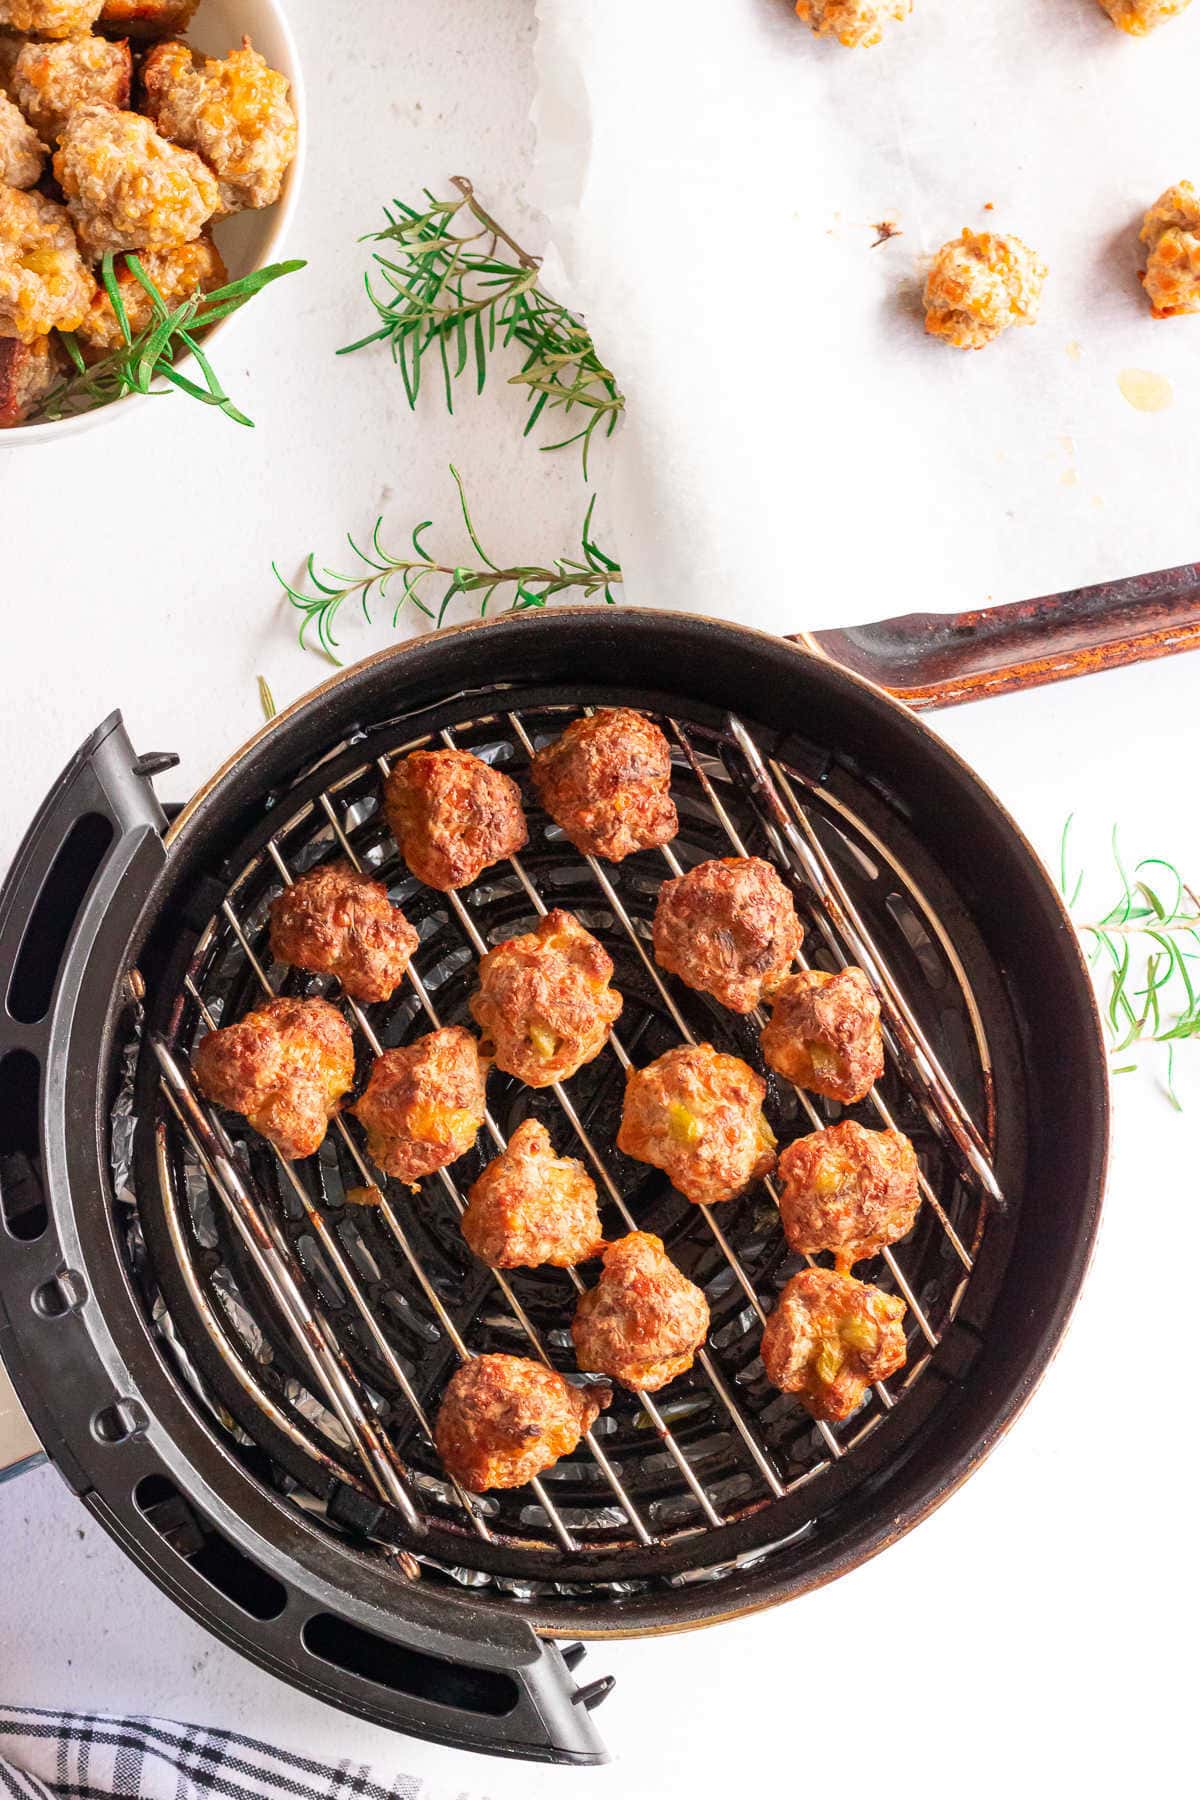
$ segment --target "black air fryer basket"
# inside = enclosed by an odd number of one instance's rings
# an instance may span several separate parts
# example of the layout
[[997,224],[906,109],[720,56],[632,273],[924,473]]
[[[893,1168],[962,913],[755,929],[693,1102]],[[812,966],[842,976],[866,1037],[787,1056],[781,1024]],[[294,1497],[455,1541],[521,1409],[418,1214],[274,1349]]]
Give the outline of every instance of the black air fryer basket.
[[[1090,982],[1059,900],[1032,852],[988,791],[929,731],[875,687],[783,642],[718,622],[620,608],[527,615],[435,635],[358,665],[279,718],[231,761],[169,827],[152,782],[174,759],[136,756],[116,714],[84,744],[41,809],[0,896],[0,1356],[49,1455],[92,1512],[180,1605],[263,1667],[350,1713],[450,1744],[580,1764],[604,1757],[590,1714],[611,1683],[575,1681],[584,1638],[688,1629],[797,1596],[879,1551],[945,1498],[984,1456],[1027,1399],[1066,1326],[1096,1230],[1106,1144],[1106,1074]],[[907,1300],[908,1364],[841,1426],[821,1426],[765,1380],[758,1352],[762,1319],[801,1260],[786,1251],[769,1183],[718,1209],[697,1208],[613,1148],[625,1073],[690,1036],[757,1061],[757,1028],[660,973],[649,954],[649,923],[662,879],[700,860],[745,852],[769,857],[793,888],[814,965],[863,964],[884,994],[888,1073],[854,1117],[903,1129],[919,1149],[925,1202],[911,1235],[859,1272]],[[270,963],[266,907],[288,878],[337,853],[383,877],[421,935],[415,974],[386,1006],[346,1008],[362,1057],[467,1015],[477,955],[554,906],[569,907],[611,952],[625,1003],[613,1045],[562,1089],[535,1092],[493,1073],[488,1096],[495,1136],[413,1194],[369,1169],[353,1121],[290,1171],[261,1139],[200,1103],[186,1073],[198,1037],[274,992],[325,992],[322,980]],[[607,1236],[647,1228],[710,1299],[713,1329],[693,1371],[656,1397],[622,1394],[585,1443],[534,1487],[469,1497],[444,1478],[427,1425],[460,1357],[488,1350],[539,1356],[572,1373],[573,1272],[544,1269],[500,1277],[473,1260],[457,1228],[462,1196],[496,1144],[531,1112],[595,1172]],[[658,718],[672,743],[681,830],[673,845],[614,866],[590,863],[537,811],[524,773],[532,749],[594,704],[631,704]],[[532,827],[528,849],[454,896],[420,888],[400,863],[379,806],[390,760],[420,744],[459,744],[522,782]],[[838,1114],[773,1080],[767,1111],[782,1142]],[[346,1204],[346,1190],[377,1181],[380,1208]]]

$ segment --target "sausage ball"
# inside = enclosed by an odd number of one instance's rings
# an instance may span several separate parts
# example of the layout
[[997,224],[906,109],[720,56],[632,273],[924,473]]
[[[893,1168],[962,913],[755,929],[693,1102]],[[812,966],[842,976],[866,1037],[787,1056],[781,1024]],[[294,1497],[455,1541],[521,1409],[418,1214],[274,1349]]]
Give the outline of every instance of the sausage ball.
[[186,29],[199,4],[199,0],[104,0],[99,20],[100,28],[114,35],[126,35],[140,39],[152,38],[181,33]]
[[633,1232],[604,1248],[602,1273],[596,1286],[580,1296],[572,1326],[577,1362],[583,1371],[607,1374],[632,1391],[658,1391],[690,1367],[709,1330],[710,1314],[705,1295],[668,1259],[661,1239],[649,1233]]
[[741,1060],[704,1044],[679,1046],[641,1070],[629,1070],[617,1143],[622,1152],[665,1171],[674,1187],[694,1203],[710,1204],[735,1198],[753,1181],[769,1174],[775,1163],[775,1138],[761,1110],[767,1084]]
[[222,214],[270,206],[278,199],[285,175],[295,157],[297,140],[296,117],[289,100],[289,82],[253,49],[249,38],[243,38],[242,47],[223,60],[201,59],[185,45],[174,41],[154,47],[141,69],[146,109],[165,139],[200,154],[218,178]]
[[69,38],[89,31],[99,16],[104,0],[0,0],[0,28],[52,39]]
[[399,908],[390,903],[386,888],[343,860],[311,869],[300,877],[272,902],[270,909],[270,946],[274,960],[318,973],[336,976],[348,995],[363,1003],[387,1001],[397,988],[418,945],[418,935]]
[[669,792],[671,771],[669,744],[658,726],[636,711],[613,707],[571,723],[560,737],[533,757],[530,774],[542,806],[579,851],[617,863],[634,852],[663,845],[678,833],[678,816]]
[[21,424],[33,414],[59,381],[65,369],[65,354],[58,340],[46,334],[27,345],[17,339],[0,337],[0,430]]
[[1012,325],[1031,325],[1036,322],[1047,266],[1019,237],[964,231],[960,238],[949,241],[936,254],[924,285],[925,330],[955,348],[975,350],[989,344]]
[[768,1379],[780,1390],[795,1394],[814,1419],[837,1422],[848,1418],[860,1404],[868,1387],[900,1369],[906,1360],[903,1301],[853,1277],[820,1267],[800,1272],[787,1283],[763,1330],[761,1356]]
[[518,852],[529,839],[519,789],[511,778],[468,752],[452,749],[413,752],[393,767],[384,789],[384,809],[390,829],[411,872],[426,885],[444,892],[471,884],[485,868]]
[[80,257],[70,220],[64,209],[35,192],[25,193],[0,183],[0,338],[15,338],[29,346],[53,329],[72,331],[83,321],[94,294],[94,280]]
[[1155,319],[1200,312],[1200,201],[1190,181],[1183,181],[1165,191],[1147,211],[1139,238],[1148,248],[1147,266],[1141,277]]
[[21,51],[13,67],[11,82],[13,97],[27,119],[47,143],[55,142],[70,115],[80,106],[93,101],[124,109],[129,105],[132,59],[127,45],[91,35],[53,43],[27,43]]
[[[191,243],[165,251],[144,251],[137,254],[143,270],[169,308],[176,307],[196,292],[209,293],[222,286],[228,278],[224,259],[207,231]],[[76,334],[88,360],[121,347],[126,341],[105,289],[98,285],[90,307]],[[149,326],[154,316],[154,304],[147,290],[127,266],[125,257],[118,257],[114,265],[116,281],[124,305],[131,336],[135,337]]]
[[654,955],[661,966],[679,976],[690,987],[712,994],[721,1004],[738,1013],[749,1013],[778,985],[800,950],[804,931],[796,916],[792,897],[771,865],[756,857],[733,857],[706,862],[662,885],[653,924]]
[[785,978],[772,997],[772,1015],[761,1036],[762,1053],[768,1065],[795,1085],[848,1105],[862,1100],[883,1074],[884,1060],[879,1000],[864,971],[851,967],[834,974],[812,969]]
[[520,1487],[573,1451],[611,1399],[611,1390],[601,1387],[577,1388],[552,1368],[533,1360],[501,1354],[486,1354],[463,1364],[451,1379],[440,1407],[434,1433],[437,1450],[447,1472],[469,1491]]
[[276,998],[232,1025],[211,1031],[193,1052],[192,1071],[199,1089],[211,1102],[239,1113],[289,1161],[307,1157],[320,1148],[329,1123],[354,1080],[354,1047],[350,1029],[337,1009],[322,999]]
[[554,1266],[567,1268],[598,1254],[603,1241],[595,1185],[579,1159],[556,1156],[544,1125],[527,1118],[514,1132],[505,1151],[487,1166],[469,1190],[467,1207],[461,1222],[463,1234],[474,1255],[493,1268]]
[[462,1027],[440,1028],[406,1046],[385,1051],[375,1062],[364,1094],[350,1109],[366,1128],[369,1154],[380,1169],[415,1188],[419,1179],[448,1165],[470,1149],[484,1120],[487,1065],[473,1036]]
[[783,1184],[779,1205],[784,1232],[790,1247],[798,1253],[833,1252],[840,1267],[848,1268],[908,1234],[920,1206],[917,1157],[910,1141],[901,1132],[869,1130],[847,1119],[835,1126],[814,1132],[786,1147],[779,1160],[779,1175]]
[[1128,34],[1140,36],[1147,35],[1160,25],[1186,10],[1191,0],[1098,0],[1115,25]]
[[63,190],[83,252],[97,258],[107,251],[167,250],[195,239],[220,205],[216,180],[199,156],[168,143],[145,117],[95,102],[79,106],[66,121],[54,159],[54,172]]
[[35,130],[12,101],[0,92],[0,182],[20,191],[31,188],[40,180],[46,156],[46,149]]
[[885,24],[890,21],[901,21],[908,17],[912,9],[912,0],[796,0],[796,14],[819,36],[836,36],[841,45],[848,47],[868,47],[876,45],[881,41]]
[[538,1089],[568,1078],[601,1052],[622,1009],[622,996],[609,987],[614,964],[602,945],[569,912],[556,908],[543,917],[534,931],[505,941],[482,957],[479,967],[479,988],[470,1000],[471,1011],[493,1049],[496,1066]]

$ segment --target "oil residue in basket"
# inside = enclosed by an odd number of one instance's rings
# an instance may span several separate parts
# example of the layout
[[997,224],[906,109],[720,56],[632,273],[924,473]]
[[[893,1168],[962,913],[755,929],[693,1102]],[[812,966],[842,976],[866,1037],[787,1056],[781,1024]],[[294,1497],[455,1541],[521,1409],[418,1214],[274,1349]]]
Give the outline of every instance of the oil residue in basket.
[[1150,371],[1128,367],[1118,375],[1118,385],[1122,394],[1129,404],[1137,410],[1150,413],[1163,411],[1173,403],[1174,395],[1172,385],[1166,377]]

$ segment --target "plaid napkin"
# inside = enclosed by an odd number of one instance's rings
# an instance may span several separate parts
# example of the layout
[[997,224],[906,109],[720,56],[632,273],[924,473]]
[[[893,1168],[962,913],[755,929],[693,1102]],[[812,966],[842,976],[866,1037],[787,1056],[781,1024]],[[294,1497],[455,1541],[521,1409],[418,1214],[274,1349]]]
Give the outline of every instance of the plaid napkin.
[[433,1790],[420,1778],[382,1773],[348,1759],[328,1764],[231,1732],[148,1717],[122,1717],[0,1705],[0,1800],[182,1800],[470,1800],[467,1794]]

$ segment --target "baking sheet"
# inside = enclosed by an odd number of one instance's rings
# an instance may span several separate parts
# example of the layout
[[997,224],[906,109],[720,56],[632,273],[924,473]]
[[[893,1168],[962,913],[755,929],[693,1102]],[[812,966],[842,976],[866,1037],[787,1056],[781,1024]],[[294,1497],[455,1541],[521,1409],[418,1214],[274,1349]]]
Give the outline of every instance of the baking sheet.
[[[592,471],[633,601],[725,614],[780,632],[1009,601],[1191,560],[1200,554],[1200,318],[1152,321],[1137,278],[1140,216],[1170,182],[1200,176],[1195,94],[1200,62],[1200,6],[1143,41],[1116,31],[1094,0],[925,0],[874,49],[854,50],[811,36],[785,0],[539,0],[537,199],[551,222],[548,282],[584,311],[629,400],[620,438],[594,451]],[[964,226],[1016,232],[1050,264],[1040,322],[975,353],[957,352],[923,334],[919,294],[928,257]],[[1130,369],[1165,377],[1173,402],[1160,412],[1139,411],[1121,391]],[[881,220],[895,221],[903,234],[872,248]]]

